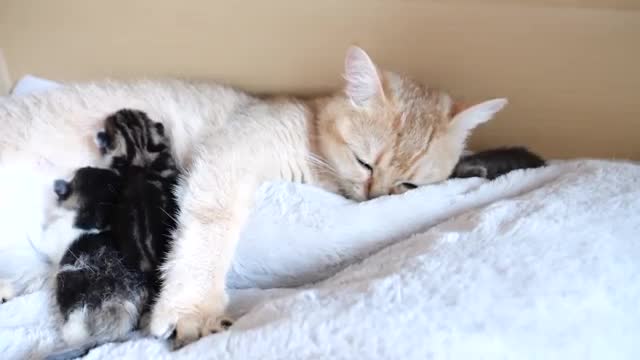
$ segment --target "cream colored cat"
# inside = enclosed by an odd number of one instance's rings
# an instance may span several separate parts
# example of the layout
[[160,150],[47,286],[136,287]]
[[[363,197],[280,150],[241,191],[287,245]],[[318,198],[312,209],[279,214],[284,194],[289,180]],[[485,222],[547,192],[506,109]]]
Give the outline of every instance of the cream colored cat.
[[462,152],[469,132],[479,124],[488,120],[507,103],[504,99],[491,100],[460,111],[453,99],[443,92],[425,87],[399,75],[378,69],[362,49],[353,47],[348,50],[345,63],[346,87],[330,96],[305,101],[294,98],[257,99],[235,89],[217,85],[174,82],[105,83],[70,87],[50,93],[0,103],[0,167],[25,162],[50,179],[68,175],[79,166],[99,163],[100,157],[92,141],[106,116],[125,106],[147,112],[152,119],[163,122],[172,139],[176,157],[186,173],[177,192],[181,208],[173,248],[163,270],[165,283],[152,314],[150,329],[152,334],[166,339],[175,329],[178,344],[188,343],[220,328],[219,321],[226,308],[225,275],[230,265],[239,235],[249,211],[255,188],[265,181],[279,179],[312,184],[357,200],[365,200],[389,194],[398,194],[418,186],[444,180],[448,177]]

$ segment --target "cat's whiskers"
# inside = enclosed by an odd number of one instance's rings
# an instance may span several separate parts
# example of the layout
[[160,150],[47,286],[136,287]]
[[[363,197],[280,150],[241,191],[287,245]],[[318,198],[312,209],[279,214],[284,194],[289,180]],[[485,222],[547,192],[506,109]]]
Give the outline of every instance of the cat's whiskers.
[[323,159],[314,154],[308,154],[307,156],[307,160],[319,170],[332,175],[338,175],[338,174],[334,167]]

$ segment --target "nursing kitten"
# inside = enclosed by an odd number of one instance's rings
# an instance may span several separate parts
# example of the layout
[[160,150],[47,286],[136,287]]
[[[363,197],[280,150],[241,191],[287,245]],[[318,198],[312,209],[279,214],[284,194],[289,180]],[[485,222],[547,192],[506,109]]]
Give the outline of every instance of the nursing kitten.
[[455,178],[481,177],[491,180],[515,170],[542,167],[546,165],[546,161],[536,154],[523,147],[505,147],[503,148],[491,149],[468,155],[462,157],[454,169],[450,177]]
[[104,132],[97,133],[96,140],[102,153],[111,159],[112,169],[102,169],[87,167],[77,170],[71,181],[57,180],[54,187],[60,206],[76,211],[75,226],[86,231],[70,246],[60,264],[60,269],[56,277],[56,300],[63,319],[62,334],[67,345],[89,347],[98,344],[122,339],[137,327],[141,316],[160,287],[158,268],[168,251],[171,231],[175,225],[174,216],[177,207],[172,192],[179,174],[170,152],[169,140],[164,135],[162,125],[152,122],[143,112],[124,109],[107,118]]
[[188,343],[219,329],[227,305],[226,278],[238,240],[252,206],[255,189],[266,181],[281,180],[310,184],[361,201],[385,195],[402,193],[414,187],[448,179],[465,146],[466,138],[475,127],[489,120],[507,104],[505,99],[490,100],[464,109],[446,92],[430,88],[398,74],[380,69],[362,49],[351,46],[346,55],[344,72],[345,86],[329,95],[304,99],[292,97],[258,98],[233,88],[214,84],[172,82],[103,83],[68,87],[45,94],[34,95],[37,101],[12,99],[0,105],[0,164],[19,161],[49,165],[63,176],[68,169],[102,162],[102,157],[87,146],[87,137],[95,133],[106,115],[119,108],[138,108],[163,124],[172,140],[175,159],[184,173],[176,190],[179,208],[172,246],[163,267],[163,285],[152,313],[150,331],[156,337],[169,338],[174,332],[177,345]]
[[55,300],[63,323],[61,327],[62,337],[66,344],[72,346],[87,346],[120,339],[137,326],[139,317],[148,298],[147,286],[142,272],[135,268],[130,268],[125,265],[118,241],[111,229],[116,205],[123,183],[122,177],[112,170],[87,167],[78,170],[70,182],[59,180],[55,182],[54,189],[59,198],[59,205],[76,213],[75,227],[84,231],[70,246],[60,262],[58,271],[55,278]]
[[110,166],[122,176],[124,184],[116,206],[112,230],[119,242],[126,266],[143,271],[156,291],[159,287],[159,278],[158,267],[167,254],[170,240],[170,232],[175,226],[175,217],[177,206],[173,191],[177,183],[179,173],[172,155],[170,141],[165,135],[163,125],[152,121],[143,111],[123,109],[105,119],[105,130],[96,134],[96,143],[104,157],[110,159]]

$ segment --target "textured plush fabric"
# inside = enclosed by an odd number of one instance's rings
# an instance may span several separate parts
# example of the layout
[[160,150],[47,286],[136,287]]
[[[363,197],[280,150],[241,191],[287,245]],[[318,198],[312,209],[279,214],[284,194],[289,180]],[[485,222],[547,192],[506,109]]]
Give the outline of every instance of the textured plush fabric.
[[[515,172],[491,182],[476,179],[456,180],[415,190],[405,194],[357,204],[310,187],[287,184],[269,184],[260,190],[258,204],[239,246],[229,284],[239,288],[305,285],[288,289],[237,289],[232,291],[232,311],[240,317],[230,331],[211,335],[172,354],[160,340],[140,339],[121,344],[108,344],[89,352],[87,359],[143,358],[210,359],[335,359],[340,358],[437,359],[636,359],[640,357],[640,216],[640,166],[631,163],[596,161],[559,162],[542,169]],[[54,346],[58,338],[48,311],[45,290],[0,305],[0,352],[4,359],[36,357]]]

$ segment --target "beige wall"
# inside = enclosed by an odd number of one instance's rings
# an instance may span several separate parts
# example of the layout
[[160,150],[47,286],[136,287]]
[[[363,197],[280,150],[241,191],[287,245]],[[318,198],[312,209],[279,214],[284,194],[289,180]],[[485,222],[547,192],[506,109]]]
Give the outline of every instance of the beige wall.
[[507,95],[512,101],[506,112],[474,134],[472,145],[477,149],[506,144],[526,144],[548,156],[559,157],[591,156],[640,158],[640,5],[640,0],[451,0],[342,0],[302,1],[298,0],[244,1],[199,0],[181,1],[0,0],[0,47],[4,50],[12,80],[28,72],[58,80],[80,80],[106,77],[175,76],[217,79],[255,91],[311,92],[339,85],[343,51],[352,42],[366,48],[382,66],[404,72],[433,85],[444,87],[470,100]]

